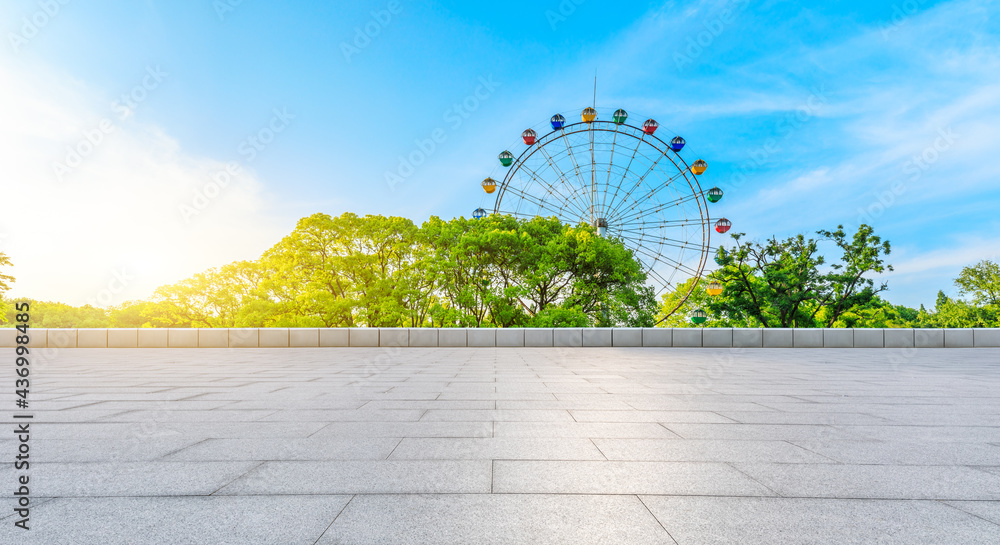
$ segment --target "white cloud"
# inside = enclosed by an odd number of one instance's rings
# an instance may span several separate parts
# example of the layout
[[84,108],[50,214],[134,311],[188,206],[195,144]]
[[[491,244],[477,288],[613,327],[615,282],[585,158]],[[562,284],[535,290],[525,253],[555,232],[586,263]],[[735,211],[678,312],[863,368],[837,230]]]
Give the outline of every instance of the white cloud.
[[[95,303],[105,305],[149,296],[156,287],[180,280],[193,273],[239,259],[255,258],[287,232],[268,213],[268,198],[255,174],[246,168],[187,222],[179,209],[182,204],[192,205],[196,192],[207,190],[213,176],[228,167],[225,161],[193,155],[159,128],[119,115],[104,97],[116,95],[93,90],[61,73],[0,56],[0,118],[5,120],[0,139],[0,187],[4,196],[0,212],[0,247],[11,258],[16,282],[9,295],[62,301],[73,304]],[[60,179],[53,169],[53,162],[66,162],[69,147],[90,153]],[[88,132],[97,145],[86,142]]]
[[1000,254],[1000,240],[975,237],[955,241],[953,246],[938,249],[926,252],[907,251],[896,258],[903,257],[894,264],[895,275],[902,277],[910,275],[918,275],[926,272],[944,270],[948,272],[954,271],[953,276],[957,276],[958,271],[963,267],[971,265],[986,259],[996,259]]

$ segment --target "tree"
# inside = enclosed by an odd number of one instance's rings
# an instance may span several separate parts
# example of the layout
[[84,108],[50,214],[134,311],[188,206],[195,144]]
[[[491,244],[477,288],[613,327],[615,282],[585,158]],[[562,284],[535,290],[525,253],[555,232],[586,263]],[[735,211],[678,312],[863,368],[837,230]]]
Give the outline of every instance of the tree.
[[588,317],[589,325],[651,325],[655,304],[651,291],[644,285],[645,277],[641,265],[620,241],[597,236],[589,226],[567,226],[555,218],[517,219],[511,216],[494,215],[478,220],[458,219],[446,222],[434,217],[421,227],[422,235],[433,244],[435,255],[432,265],[436,293],[441,295],[432,312],[436,325],[519,327],[551,323],[580,324],[580,316]]
[[[660,313],[657,317],[659,327],[674,328],[699,327],[760,327],[760,322],[746,316],[732,314],[732,309],[727,310],[715,309],[715,318],[700,326],[692,323],[689,318],[696,309],[713,309],[716,297],[710,296],[706,290],[709,283],[716,279],[712,275],[700,279],[691,278],[678,285],[676,289],[661,296]],[[678,304],[685,295],[689,296],[678,308]],[[676,308],[668,317],[666,313]],[[692,291],[692,284],[696,284]]]
[[[8,308],[8,305],[5,298],[5,294],[10,288],[10,284],[15,283],[15,277],[0,273],[0,323],[6,323],[6,316]],[[0,266],[12,266],[12,263],[6,254],[0,251]]]
[[939,290],[936,302],[934,312],[929,312],[922,308],[916,321],[916,327],[929,328],[959,328],[982,327],[1000,327],[1000,307],[993,305],[977,306],[961,300],[955,300],[948,297],[943,292]]
[[[76,307],[63,303],[31,300],[29,298],[31,321],[31,326],[39,328],[104,328],[109,327],[109,321],[106,312],[102,309],[87,305]],[[8,319],[12,318],[16,311],[11,306]]]
[[240,326],[239,320],[242,310],[259,297],[257,293],[259,284],[263,279],[259,267],[255,262],[239,261],[217,268],[212,268],[197,274],[176,284],[158,288],[154,294],[160,322],[168,327],[235,327]]
[[891,250],[889,243],[874,235],[871,227],[863,224],[849,240],[841,225],[834,231],[817,231],[843,251],[840,262],[830,265],[827,273],[822,271],[826,259],[818,253],[818,241],[800,234],[780,241],[773,237],[763,243],[742,242],[743,233],[733,234],[736,246],[731,252],[720,249],[717,255],[722,268],[713,274],[724,286],[723,294],[706,304],[711,312],[750,321],[757,321],[764,327],[831,327],[843,313],[854,307],[867,304],[879,293],[887,289],[885,282],[877,286],[867,275],[893,269],[882,260]]
[[[845,328],[901,328],[916,327],[916,323],[920,316],[920,311],[901,305],[894,305],[876,295],[869,301],[863,304],[855,305],[839,315],[830,327]],[[819,317],[821,321],[826,320],[826,316],[822,310]]]
[[299,221],[294,231],[265,253],[261,260],[267,274],[261,298],[255,302],[258,321],[269,315],[282,325],[395,327],[424,325],[428,315],[430,283],[422,275],[422,268],[426,263],[427,248],[417,237],[417,228],[409,219],[396,217],[365,216],[346,213],[336,218],[323,214],[315,214]]
[[419,228],[406,218],[347,214],[336,217],[318,213],[300,220],[293,231],[254,261],[240,261],[207,270],[176,283],[159,287],[150,301],[130,301],[108,310],[52,307],[49,315],[91,315],[117,327],[411,327],[432,326],[562,327],[588,325],[651,325],[656,305],[641,265],[621,241],[597,236],[589,225],[567,226],[555,218],[518,219],[512,216],[496,215],[481,219],[459,218],[447,221],[432,217]]
[[110,328],[139,328],[162,327],[171,327],[175,325],[176,310],[169,303],[148,301],[127,301],[108,310]]
[[826,292],[813,311],[813,316],[822,309],[826,317],[825,327],[831,327],[843,313],[852,308],[869,304],[877,294],[889,288],[884,281],[876,289],[874,280],[864,276],[871,273],[880,273],[893,270],[892,266],[884,263],[882,256],[890,255],[891,249],[890,243],[875,235],[872,227],[862,224],[851,240],[847,240],[843,225],[838,225],[837,231],[818,231],[819,234],[832,241],[842,250],[841,262],[831,265],[832,271],[824,276]]
[[763,327],[809,327],[813,325],[811,306],[822,296],[823,280],[818,267],[824,263],[824,257],[817,255],[817,242],[800,234],[782,241],[773,238],[763,243],[745,243],[741,241],[745,234],[739,233],[732,235],[737,247],[730,252],[719,252],[719,261],[722,267],[716,274],[724,288],[723,295],[708,304],[709,310],[716,314],[724,313],[748,317],[760,322]]
[[352,311],[354,304],[352,288],[344,271],[343,256],[350,250],[343,245],[339,224],[327,214],[315,214],[299,220],[294,230],[262,255],[261,261],[269,276],[262,286],[267,296],[258,304],[260,316],[269,316],[276,324],[307,327],[351,327],[356,325]]
[[964,266],[955,282],[959,288],[962,295],[972,296],[972,302],[977,305],[987,305],[1000,306],[1000,265],[990,260],[984,260],[971,266]]

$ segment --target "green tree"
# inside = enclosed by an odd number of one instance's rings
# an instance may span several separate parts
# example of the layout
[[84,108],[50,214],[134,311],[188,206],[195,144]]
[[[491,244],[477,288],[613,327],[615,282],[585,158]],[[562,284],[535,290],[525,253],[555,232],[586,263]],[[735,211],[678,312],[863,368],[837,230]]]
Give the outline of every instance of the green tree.
[[[102,309],[87,305],[76,307],[63,303],[33,300],[29,299],[27,301],[30,305],[31,327],[44,328],[108,328],[110,324],[106,311]],[[16,312],[12,306],[8,310],[7,320],[12,321]]]
[[480,327],[484,325],[495,325],[506,327],[523,324],[532,311],[519,299],[525,295],[525,288],[519,281],[523,272],[519,254],[523,251],[531,251],[527,233],[520,231],[518,220],[508,216],[493,215],[478,220],[462,218],[445,221],[433,216],[421,226],[421,239],[433,249],[433,257],[427,264],[429,277],[433,280],[434,290],[438,295],[430,311],[434,324],[439,326]]
[[176,312],[168,303],[148,301],[127,301],[108,310],[110,328],[138,328],[161,327],[170,327],[175,324]]
[[656,305],[642,266],[620,240],[598,237],[588,225],[567,226],[555,218],[519,219],[501,214],[478,220],[461,218],[445,221],[433,216],[419,228],[406,218],[344,214],[336,218],[320,213],[301,219],[292,232],[254,261],[240,261],[207,270],[176,283],[158,288],[150,301],[130,301],[109,309],[47,307],[48,316],[76,316],[60,323],[100,319],[116,327],[332,327],[342,326],[403,327],[437,326],[496,327],[610,325],[652,325]]
[[764,327],[830,327],[849,309],[869,303],[877,294],[888,288],[885,282],[876,287],[869,275],[893,269],[882,260],[890,251],[890,244],[874,235],[871,227],[863,224],[849,240],[841,225],[834,231],[817,231],[826,239],[833,242],[843,252],[840,261],[829,266],[827,272],[822,271],[827,260],[818,253],[818,240],[799,235],[783,240],[772,238],[763,243],[743,242],[744,233],[732,235],[737,246],[730,251],[718,251],[718,261],[722,267],[713,274],[724,286],[723,295],[708,302],[708,310],[715,314],[758,322]]
[[832,327],[842,314],[855,307],[869,305],[875,298],[878,293],[885,291],[888,287],[884,281],[876,288],[874,280],[865,276],[874,273],[880,273],[893,270],[892,266],[885,263],[883,257],[891,253],[890,243],[875,235],[873,230],[870,226],[862,224],[850,240],[840,224],[836,231],[818,231],[819,234],[832,241],[842,250],[841,262],[830,265],[833,271],[823,276],[825,292],[813,311],[814,318],[821,309],[825,319],[820,322],[827,327]]
[[641,265],[620,241],[597,236],[589,226],[567,226],[555,218],[539,217],[521,220],[508,216],[495,215],[478,220],[458,219],[446,222],[434,217],[421,228],[425,236],[434,241],[436,256],[433,274],[441,299],[434,308],[435,323],[473,326],[492,325],[502,327],[538,326],[551,323],[580,324],[580,316],[588,317],[590,325],[651,325],[655,304],[651,291],[644,285],[645,277]]
[[[661,296],[660,312],[657,317],[658,327],[674,328],[697,327],[761,327],[760,322],[746,316],[732,314],[734,309],[715,308],[716,297],[710,296],[705,289],[715,279],[712,275],[700,279],[691,278],[678,285],[676,289]],[[690,321],[691,314],[697,309],[710,310],[716,314],[714,318],[699,326]],[[686,295],[687,299],[680,303]],[[696,284],[692,291],[692,284]]]
[[708,310],[715,315],[726,314],[749,317],[761,323],[763,327],[810,327],[814,325],[811,308],[822,295],[824,284],[819,268],[824,262],[824,258],[818,255],[817,241],[799,235],[780,241],[774,238],[762,243],[746,243],[742,241],[743,233],[732,235],[737,245],[732,251],[718,254],[722,268],[714,273],[724,286],[723,295],[708,303]]
[[[841,313],[830,327],[843,328],[900,328],[915,327],[920,315],[919,310],[900,305],[894,305],[880,297],[876,296],[865,303],[856,305]],[[825,308],[819,315],[821,322],[826,319]]]
[[294,230],[262,255],[261,262],[268,275],[262,287],[267,296],[257,304],[256,313],[262,322],[269,318],[275,325],[325,327],[351,327],[356,325],[352,311],[354,306],[353,289],[344,270],[343,256],[349,252],[341,236],[341,228],[333,218],[325,214],[315,214],[299,220]]
[[[5,293],[10,289],[10,285],[15,282],[15,277],[1,273],[0,274],[0,323],[6,323],[7,321],[6,317],[9,308],[12,308],[5,299]],[[13,265],[6,253],[0,252],[0,267]]]
[[254,303],[258,322],[268,316],[275,317],[278,324],[284,325],[393,327],[424,325],[430,304],[427,300],[429,282],[421,276],[420,268],[426,264],[426,249],[417,241],[417,227],[407,218],[358,215],[347,213],[335,218],[322,213],[301,219],[293,232],[264,254],[261,261],[268,278],[262,282],[263,296]]
[[643,265],[621,240],[598,236],[589,225],[582,224],[569,230],[571,246],[576,256],[572,272],[575,278],[573,291],[567,303],[594,317],[592,325],[603,327],[619,326],[636,327],[650,327],[654,325],[657,306],[653,289],[646,284],[647,276]]
[[260,268],[255,262],[240,261],[199,273],[176,284],[158,288],[154,294],[154,302],[158,303],[158,324],[170,327],[236,327],[242,325],[239,321],[243,309],[254,300],[259,299],[258,286],[262,279]]
[[921,308],[915,326],[925,328],[959,328],[982,327],[1000,327],[1000,309],[994,305],[978,306],[961,300],[957,300],[947,297],[943,291],[939,291],[933,312]]
[[971,296],[974,304],[983,306],[987,305],[1000,306],[1000,265],[990,260],[983,260],[974,265],[963,267],[955,283],[959,288],[962,295]]

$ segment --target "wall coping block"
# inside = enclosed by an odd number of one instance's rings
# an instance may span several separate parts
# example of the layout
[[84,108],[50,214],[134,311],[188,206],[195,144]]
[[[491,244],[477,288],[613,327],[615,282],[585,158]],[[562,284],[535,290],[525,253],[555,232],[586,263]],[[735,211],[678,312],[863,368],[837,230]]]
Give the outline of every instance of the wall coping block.
[[[876,329],[762,328],[692,328],[180,328],[29,328],[29,347],[48,348],[215,348],[280,347],[645,347],[763,348],[1000,348],[1000,328],[911,329],[907,328]],[[13,328],[0,328],[0,348],[16,347],[17,331]]]

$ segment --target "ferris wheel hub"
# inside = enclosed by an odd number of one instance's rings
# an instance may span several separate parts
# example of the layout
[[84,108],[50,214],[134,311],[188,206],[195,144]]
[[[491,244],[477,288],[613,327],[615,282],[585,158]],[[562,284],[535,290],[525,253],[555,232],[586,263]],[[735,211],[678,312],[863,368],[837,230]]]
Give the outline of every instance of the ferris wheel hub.
[[593,220],[592,225],[596,230],[597,234],[602,237],[606,236],[608,227],[608,222],[606,218],[601,217]]

